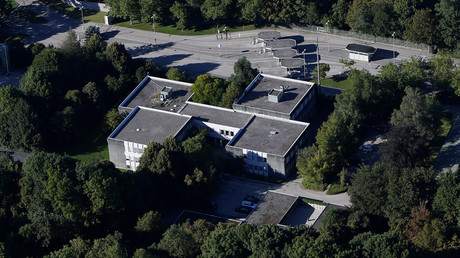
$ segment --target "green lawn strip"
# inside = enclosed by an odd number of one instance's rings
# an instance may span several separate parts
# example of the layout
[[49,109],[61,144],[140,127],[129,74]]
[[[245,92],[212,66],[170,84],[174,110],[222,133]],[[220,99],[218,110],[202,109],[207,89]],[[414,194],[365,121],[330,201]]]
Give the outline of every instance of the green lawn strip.
[[[183,31],[172,25],[163,25],[159,23],[155,23],[155,31],[161,33],[175,35],[184,35],[189,36],[216,34],[217,30],[214,26],[205,26],[201,27],[193,26]],[[122,21],[114,24],[121,27],[131,28],[148,31],[153,31],[153,27],[152,23],[143,23],[138,21],[134,21],[132,26],[129,21]],[[232,33],[232,37],[238,37],[234,33],[236,32],[255,29],[255,25],[246,25],[244,26],[241,25],[237,26],[227,26],[227,30]],[[222,31],[225,26],[223,25],[218,28]]]
[[20,8],[16,13],[16,15],[31,23],[44,23],[48,21],[45,18],[30,10],[25,8]]
[[[350,81],[347,76],[346,78],[322,78],[321,81],[321,85],[324,86],[341,89],[346,90],[344,89],[349,89],[351,86],[351,81]],[[310,82],[317,82],[317,79],[313,79],[315,80],[310,80]]]
[[84,11],[84,21],[86,22],[103,23],[104,23],[104,16],[108,13],[104,12],[100,12],[92,13],[93,14],[89,13],[88,12],[88,16]]
[[315,204],[319,205],[326,206],[327,204],[321,201],[318,201],[310,199],[305,198],[301,198],[302,201],[308,204]]
[[437,139],[434,142],[432,146],[430,146],[430,154],[428,162],[428,164],[432,165],[435,161],[438,156],[443,144],[444,144],[447,136],[451,128],[454,121],[452,114],[447,110],[444,110],[442,114],[441,121],[441,132]]
[[334,182],[329,188],[327,191],[327,195],[333,195],[345,192],[348,190],[348,186],[343,186],[338,182]]
[[65,151],[67,153],[72,157],[82,161],[88,161],[92,159],[104,159],[109,160],[108,146],[107,141],[107,135],[101,131],[99,127],[94,127],[87,131],[88,132],[83,132],[81,138],[73,145],[69,146]]
[[19,4],[13,0],[10,0],[11,5],[13,9],[14,9],[19,6]]

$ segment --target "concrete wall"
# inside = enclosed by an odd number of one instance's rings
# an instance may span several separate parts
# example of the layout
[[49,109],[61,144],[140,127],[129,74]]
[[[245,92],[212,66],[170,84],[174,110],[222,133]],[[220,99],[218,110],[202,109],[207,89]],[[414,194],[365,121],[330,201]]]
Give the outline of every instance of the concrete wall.
[[126,159],[125,155],[124,142],[119,140],[111,139],[113,138],[108,138],[109,156],[110,161],[115,164],[115,167],[119,168],[126,169]]
[[238,104],[233,104],[233,109],[237,111],[247,112],[253,114],[258,114],[267,115],[273,117],[286,119],[290,119],[290,115],[285,113],[276,112],[268,110],[256,108],[254,107],[245,106]]

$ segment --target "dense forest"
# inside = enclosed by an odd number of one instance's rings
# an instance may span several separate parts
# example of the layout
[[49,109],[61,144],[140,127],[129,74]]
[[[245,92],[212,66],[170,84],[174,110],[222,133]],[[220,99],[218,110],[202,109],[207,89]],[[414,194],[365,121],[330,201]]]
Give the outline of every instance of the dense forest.
[[262,25],[275,24],[285,25],[290,23],[325,26],[338,29],[347,30],[379,36],[390,37],[394,31],[396,37],[416,43],[422,43],[439,46],[451,50],[460,51],[460,35],[458,31],[460,24],[460,0],[438,0],[434,1],[422,0],[275,0],[271,1],[253,0],[184,0],[172,1],[150,0],[104,0],[111,9],[110,13],[115,16],[145,22],[152,22],[151,16],[155,13],[155,21],[164,24],[175,24],[180,30],[195,25],[233,23],[253,23]]

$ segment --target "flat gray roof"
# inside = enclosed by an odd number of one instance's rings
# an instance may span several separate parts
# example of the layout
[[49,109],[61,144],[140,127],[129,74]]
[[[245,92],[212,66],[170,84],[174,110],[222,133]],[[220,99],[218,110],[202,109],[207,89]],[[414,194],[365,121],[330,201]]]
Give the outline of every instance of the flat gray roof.
[[[178,110],[192,94],[190,90],[192,84],[155,77],[147,76],[122,103],[120,106],[125,107],[134,108],[138,106],[148,107],[165,110],[169,110],[175,106],[177,106],[174,111]],[[165,101],[160,101],[160,96],[161,90],[166,87],[172,88],[173,92],[171,98]]]
[[262,31],[258,33],[258,38],[265,41],[268,40],[272,40],[281,37],[281,32],[272,30],[274,31]]
[[162,143],[169,136],[176,136],[191,119],[192,116],[182,115],[175,113],[159,110],[141,107],[136,107],[128,116],[109,137],[110,138],[144,144],[146,145],[150,142],[155,142]]
[[267,49],[275,50],[280,49],[292,48],[296,46],[296,41],[293,39],[275,39],[277,40],[267,41],[266,40],[265,45]]
[[288,59],[282,59],[280,65],[285,68],[298,68],[304,66],[305,62],[306,61],[302,58],[290,58]]
[[238,113],[231,109],[221,108],[203,104],[186,102],[188,103],[185,106],[179,113],[193,116],[193,118],[201,121],[206,122],[233,127],[240,128],[244,127],[251,117],[251,115],[243,113]]
[[260,225],[271,224],[277,225],[282,219],[296,201],[298,197],[269,191],[255,209],[250,215],[247,219],[247,222]]
[[275,58],[282,59],[292,58],[296,56],[297,54],[297,50],[295,49],[278,49],[280,50],[275,50],[273,51],[273,55]]
[[281,119],[271,119],[258,116],[254,116],[253,118],[237,137],[234,138],[229,144],[229,146],[272,154],[282,156],[284,156],[295,142],[301,133],[308,127],[307,123]]
[[[245,91],[243,95],[235,104],[245,106],[273,111],[289,115],[303,98],[307,92],[314,84],[314,83],[280,77],[263,74],[260,74],[259,77],[252,82]],[[273,89],[279,89],[281,85],[285,88],[281,102],[276,103],[268,101],[268,93]]]
[[349,51],[354,51],[369,54],[375,53],[376,52],[376,48],[372,47],[372,46],[357,44],[352,43],[347,45],[346,48]]

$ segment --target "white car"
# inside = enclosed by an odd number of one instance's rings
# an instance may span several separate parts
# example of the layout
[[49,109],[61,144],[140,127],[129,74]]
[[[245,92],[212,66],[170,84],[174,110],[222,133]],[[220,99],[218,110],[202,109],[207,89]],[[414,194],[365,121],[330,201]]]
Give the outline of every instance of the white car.
[[249,207],[253,209],[255,209],[257,206],[258,205],[248,201],[242,201],[241,205],[244,206]]
[[370,145],[363,145],[359,147],[359,150],[366,152],[371,152],[373,151],[373,147]]

